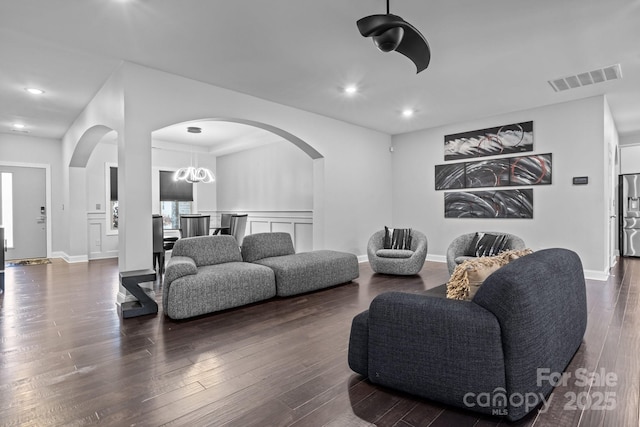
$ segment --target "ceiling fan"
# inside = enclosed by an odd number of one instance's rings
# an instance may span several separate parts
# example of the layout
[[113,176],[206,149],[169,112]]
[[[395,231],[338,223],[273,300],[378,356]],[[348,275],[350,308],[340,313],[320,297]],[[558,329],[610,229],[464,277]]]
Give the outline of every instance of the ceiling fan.
[[389,13],[389,0],[387,0],[387,13],[383,14],[373,15],[362,18],[357,21],[357,26],[362,36],[367,37],[372,37],[374,43],[380,51],[385,52],[395,51],[400,53],[413,61],[417,68],[417,73],[419,73],[428,67],[430,61],[431,55],[430,49],[427,41],[421,33],[413,26],[398,16]]

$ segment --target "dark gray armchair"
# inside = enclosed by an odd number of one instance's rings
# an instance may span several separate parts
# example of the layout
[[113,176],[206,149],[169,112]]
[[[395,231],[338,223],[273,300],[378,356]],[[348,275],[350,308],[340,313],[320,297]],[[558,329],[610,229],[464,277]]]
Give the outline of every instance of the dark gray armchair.
[[[459,236],[452,241],[447,250],[446,258],[449,274],[452,274],[458,264],[462,263],[463,261],[474,257],[470,250],[476,233],[475,232]],[[507,236],[505,250],[520,250],[526,248],[525,243],[521,238],[512,234],[497,232],[483,232],[486,234],[492,234],[496,235],[501,234]]]
[[[381,294],[372,301],[370,308],[353,319],[349,347],[348,360],[350,368],[374,383],[454,406],[488,414],[503,415],[510,420],[518,420],[543,402],[552,391],[554,385],[546,379],[550,374],[563,372],[581,344],[585,332],[587,319],[586,292],[582,264],[577,254],[567,249],[545,249],[520,258],[499,269],[487,278],[471,301],[454,300],[428,295],[393,292]],[[523,403],[518,397],[530,397]],[[488,403],[482,396],[490,397]]]

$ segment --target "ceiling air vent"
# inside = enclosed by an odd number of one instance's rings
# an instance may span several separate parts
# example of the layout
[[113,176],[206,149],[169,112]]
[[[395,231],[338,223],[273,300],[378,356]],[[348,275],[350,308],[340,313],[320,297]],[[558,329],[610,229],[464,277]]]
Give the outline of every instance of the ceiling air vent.
[[591,71],[552,80],[547,81],[556,92],[567,90],[603,82],[622,78],[620,64],[616,64],[611,66]]

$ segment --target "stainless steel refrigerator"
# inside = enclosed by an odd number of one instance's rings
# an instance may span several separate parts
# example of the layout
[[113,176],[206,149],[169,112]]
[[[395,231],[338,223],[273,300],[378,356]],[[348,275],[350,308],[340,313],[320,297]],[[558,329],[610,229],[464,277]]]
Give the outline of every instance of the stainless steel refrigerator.
[[640,257],[640,174],[632,174],[628,175],[621,175],[619,182],[619,215],[620,237],[620,248],[622,256],[627,256]]

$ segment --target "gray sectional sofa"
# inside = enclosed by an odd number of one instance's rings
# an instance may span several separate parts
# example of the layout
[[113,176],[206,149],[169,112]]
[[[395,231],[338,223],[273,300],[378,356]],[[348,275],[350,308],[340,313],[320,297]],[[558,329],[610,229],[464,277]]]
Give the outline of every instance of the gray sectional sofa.
[[491,415],[502,415],[511,420],[518,420],[543,403],[555,385],[546,378],[563,372],[581,344],[586,329],[587,313],[585,281],[581,261],[576,253],[566,249],[555,248],[538,251],[515,260],[491,274],[480,287],[472,301],[453,300],[434,296],[394,292],[383,293],[374,298],[369,309],[353,318],[349,347],[348,361],[351,368],[374,383],[447,404]]
[[290,296],[348,282],[360,276],[357,258],[354,254],[324,250],[296,254],[289,233],[262,233],[246,236],[243,241],[242,252],[233,236],[227,235],[203,236],[179,239],[175,244],[165,272],[163,287],[163,308],[166,315],[173,319],[183,319],[248,304],[278,296]]
[[271,268],[275,274],[277,296],[288,296],[320,289],[351,281],[359,276],[359,267],[356,255],[350,253],[328,250],[318,250],[309,252],[295,253],[294,248],[290,234],[281,232],[261,233],[249,235],[244,238],[242,248],[242,257],[244,261],[258,264]]

